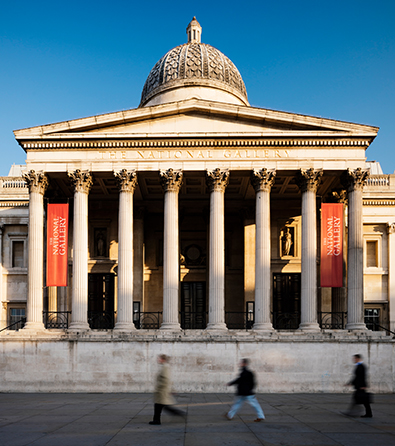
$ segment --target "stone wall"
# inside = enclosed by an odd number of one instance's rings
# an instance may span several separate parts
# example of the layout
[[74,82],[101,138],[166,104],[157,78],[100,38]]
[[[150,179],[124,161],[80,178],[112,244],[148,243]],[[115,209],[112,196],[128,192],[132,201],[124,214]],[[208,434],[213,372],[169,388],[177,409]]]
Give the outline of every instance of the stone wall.
[[233,392],[224,385],[238,373],[237,362],[244,357],[251,358],[251,367],[256,372],[258,383],[258,392],[266,393],[289,392],[345,392],[344,384],[352,373],[352,354],[359,353],[363,355],[370,372],[371,390],[376,393],[395,392],[395,369],[394,340],[389,337],[376,338],[347,334],[337,335],[276,334],[266,338],[260,338],[251,334],[242,334],[213,337],[204,332],[170,336],[155,331],[150,334],[118,335],[103,332],[75,335],[62,333],[28,336],[21,331],[16,333],[6,332],[0,336],[0,367],[1,373],[0,392],[152,392],[155,375],[158,369],[156,358],[159,353],[167,353],[171,358],[172,378],[175,392]]

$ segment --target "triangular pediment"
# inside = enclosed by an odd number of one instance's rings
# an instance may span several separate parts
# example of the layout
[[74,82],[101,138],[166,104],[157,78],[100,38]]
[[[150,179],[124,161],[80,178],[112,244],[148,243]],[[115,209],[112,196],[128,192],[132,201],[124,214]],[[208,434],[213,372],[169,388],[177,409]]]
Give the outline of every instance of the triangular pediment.
[[122,138],[167,137],[251,137],[280,136],[285,137],[332,136],[361,136],[365,138],[374,138],[379,128],[369,126],[272,110],[214,102],[192,99],[179,102],[140,108],[25,129],[14,131],[17,141],[30,140],[47,140],[77,138],[98,139]]

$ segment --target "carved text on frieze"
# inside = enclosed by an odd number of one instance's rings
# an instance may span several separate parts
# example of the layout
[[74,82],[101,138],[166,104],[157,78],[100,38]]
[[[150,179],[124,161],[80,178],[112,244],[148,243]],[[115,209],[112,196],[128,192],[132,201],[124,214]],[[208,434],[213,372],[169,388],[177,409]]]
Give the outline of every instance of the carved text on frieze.
[[97,151],[97,158],[105,160],[113,159],[134,160],[200,160],[221,159],[225,160],[260,159],[267,158],[276,159],[289,157],[289,151],[280,149],[222,149],[220,150],[148,150],[114,151]]

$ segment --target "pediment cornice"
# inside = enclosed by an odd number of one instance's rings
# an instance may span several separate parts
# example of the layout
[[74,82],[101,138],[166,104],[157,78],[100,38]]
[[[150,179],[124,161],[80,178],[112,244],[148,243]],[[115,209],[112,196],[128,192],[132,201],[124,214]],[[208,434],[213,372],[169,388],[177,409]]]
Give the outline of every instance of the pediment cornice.
[[[15,136],[19,143],[27,140],[86,139],[99,138],[103,140],[114,138],[147,138],[147,133],[130,132],[113,134],[112,128],[124,125],[133,126],[133,123],[138,123],[183,115],[196,115],[238,122],[249,122],[257,126],[257,130],[248,135],[237,133],[233,134],[210,133],[183,134],[177,136],[191,138],[195,136],[201,138],[203,134],[207,137],[246,137],[250,136],[267,138],[271,136],[270,126],[279,127],[271,134],[278,137],[280,133],[282,138],[293,137],[346,136],[362,136],[373,139],[377,134],[379,128],[370,126],[291,113],[251,107],[192,99],[179,102],[128,110],[29,128],[14,131]],[[170,131],[162,134],[155,134],[156,138],[172,136]],[[259,125],[266,131],[259,132]]]

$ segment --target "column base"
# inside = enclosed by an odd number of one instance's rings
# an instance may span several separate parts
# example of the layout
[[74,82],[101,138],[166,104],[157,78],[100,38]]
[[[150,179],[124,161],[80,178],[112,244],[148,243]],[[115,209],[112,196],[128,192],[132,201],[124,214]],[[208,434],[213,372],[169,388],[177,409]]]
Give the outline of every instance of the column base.
[[166,323],[162,323],[160,327],[160,330],[167,331],[181,331],[181,327],[179,323],[175,323],[165,322]]
[[113,330],[116,331],[129,332],[137,330],[134,324],[135,323],[126,322],[117,322],[115,325]]
[[209,323],[206,328],[206,331],[215,331],[213,332],[222,331],[227,331],[228,329],[225,323]]
[[364,331],[367,330],[365,323],[347,323],[345,328],[347,329],[345,330],[360,330]]
[[256,323],[252,326],[252,330],[255,331],[262,331],[269,332],[274,331],[274,329],[272,323],[268,322],[269,323]]
[[90,327],[88,323],[82,322],[72,322],[69,327],[68,330],[68,331],[73,332],[79,332],[86,331],[90,330]]
[[45,326],[44,325],[42,322],[26,322],[22,330],[35,331],[42,331],[46,330]]
[[305,322],[300,324],[298,329],[300,330],[307,331],[314,331],[319,332],[321,329],[318,323],[314,322]]

